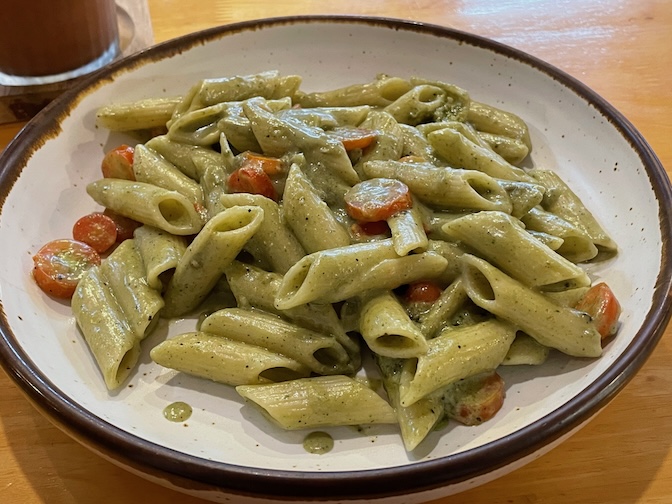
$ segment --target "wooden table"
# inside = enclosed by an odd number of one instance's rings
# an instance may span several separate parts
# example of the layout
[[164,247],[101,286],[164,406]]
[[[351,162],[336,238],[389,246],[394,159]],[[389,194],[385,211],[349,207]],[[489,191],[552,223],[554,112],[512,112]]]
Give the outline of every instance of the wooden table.
[[[397,0],[318,2],[310,0],[267,0],[252,2],[226,0],[148,0],[156,42],[212,26],[257,18],[298,14],[362,14],[404,18],[440,24],[496,39],[535,55],[575,76],[611,102],[640,130],[666,166],[672,167],[672,1],[660,0]],[[668,331],[651,358],[617,398],[585,428],[555,450],[515,472],[473,490],[436,502],[481,504],[672,503],[672,329]],[[110,464],[73,441],[36,412],[5,374],[0,375],[0,503],[122,503],[164,504],[168,502],[195,504],[202,501],[159,487]],[[0,125],[0,148],[4,147],[19,130],[22,124]]]

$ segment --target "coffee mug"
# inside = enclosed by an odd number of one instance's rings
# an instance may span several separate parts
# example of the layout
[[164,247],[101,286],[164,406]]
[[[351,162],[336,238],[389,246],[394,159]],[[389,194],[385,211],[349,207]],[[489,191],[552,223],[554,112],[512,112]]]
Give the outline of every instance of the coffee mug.
[[92,72],[112,61],[119,53],[119,35],[115,0],[2,0],[0,7],[0,84],[7,86],[23,86],[54,83],[74,78]]

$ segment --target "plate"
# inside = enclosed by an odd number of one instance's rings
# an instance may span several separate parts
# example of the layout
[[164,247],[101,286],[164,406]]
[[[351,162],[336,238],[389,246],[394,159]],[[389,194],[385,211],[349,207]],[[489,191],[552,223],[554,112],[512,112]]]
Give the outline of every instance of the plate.
[[[38,409],[76,439],[113,462],[162,485],[214,501],[256,502],[286,500],[421,502],[458,492],[502,475],[542,455],[577,430],[602,409],[634,375],[654,349],[669,320],[671,269],[667,255],[671,228],[669,183],[664,169],[644,139],[616,109],[577,80],[542,61],[509,47],[477,36],[427,24],[380,18],[322,16],[267,19],[224,26],[166,42],[110,65],[55,100],[26,126],[0,157],[0,354],[4,368]],[[239,398],[233,389],[159,368],[149,360],[149,349],[161,339],[192,328],[192,320],[163,323],[144,344],[140,363],[129,382],[118,391],[109,394],[71,315],[69,305],[44,296],[31,279],[32,256],[45,241],[70,235],[75,218],[98,208],[85,192],[86,183],[97,179],[103,152],[130,138],[95,127],[95,111],[106,103],[183,94],[201,78],[251,74],[272,69],[303,76],[302,90],[324,90],[372,80],[378,72],[403,77],[418,76],[450,82],[467,90],[472,98],[516,113],[529,124],[533,150],[528,166],[556,170],[586,203],[621,249],[613,260],[586,266],[592,278],[608,282],[623,305],[619,336],[608,344],[601,359],[581,360],[555,355],[541,367],[506,369],[506,403],[494,419],[474,428],[452,424],[436,432],[411,454],[405,451],[396,427],[330,428],[336,447],[326,455],[308,454],[302,444],[306,433],[277,431]],[[163,409],[172,402],[185,401],[194,409],[191,417],[181,424],[164,420]]]

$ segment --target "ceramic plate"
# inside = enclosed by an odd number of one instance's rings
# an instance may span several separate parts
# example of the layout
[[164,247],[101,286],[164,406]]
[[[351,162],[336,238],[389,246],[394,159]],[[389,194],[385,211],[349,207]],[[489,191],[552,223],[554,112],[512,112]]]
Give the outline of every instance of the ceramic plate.
[[[52,103],[23,130],[0,158],[0,353],[4,367],[35,405],[66,431],[110,460],[157,482],[219,502],[236,495],[240,502],[277,499],[417,502],[451,494],[501,475],[540,455],[572,433],[606,405],[643,364],[661,336],[668,320],[671,268],[667,257],[670,233],[670,190],[665,172],[644,139],[616,110],[585,86],[542,61],[492,41],[440,27],[395,20],[342,17],[312,17],[265,20],[221,27],[168,42],[111,65]],[[95,127],[95,111],[104,104],[150,97],[182,95],[199,79],[271,70],[302,75],[304,90],[324,90],[372,80],[378,72],[404,77],[419,76],[451,82],[468,90],[473,98],[516,113],[529,124],[534,149],[528,165],[556,170],[587,204],[621,249],[616,259],[587,267],[593,279],[607,281],[623,304],[622,324],[618,337],[608,344],[600,360],[580,360],[555,355],[541,367],[505,369],[507,401],[494,419],[476,428],[453,424],[432,434],[412,455],[406,452],[395,427],[329,429],[336,446],[326,455],[308,454],[302,445],[305,433],[278,431],[241,400],[233,389],[159,368],[148,357],[149,349],[163,338],[193,327],[193,320],[163,324],[145,343],[141,360],[131,380],[117,392],[107,393],[95,364],[76,327],[68,304],[48,299],[30,279],[31,255],[48,240],[69,236],[75,219],[98,208],[85,194],[85,184],[98,178],[102,152],[130,138]],[[184,424],[165,421],[162,409],[176,400],[191,404],[194,413]]]

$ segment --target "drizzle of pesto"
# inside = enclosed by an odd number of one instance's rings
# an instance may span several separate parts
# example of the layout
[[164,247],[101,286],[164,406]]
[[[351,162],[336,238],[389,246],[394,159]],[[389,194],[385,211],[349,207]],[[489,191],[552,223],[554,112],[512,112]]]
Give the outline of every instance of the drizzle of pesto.
[[305,450],[309,453],[321,455],[327,453],[333,449],[334,441],[332,437],[327,433],[319,431],[309,433],[304,439],[303,444]]
[[163,414],[166,419],[173,422],[181,422],[185,421],[190,417],[192,413],[192,409],[190,405],[184,402],[178,401],[179,402],[174,402],[165,407],[163,411]]

